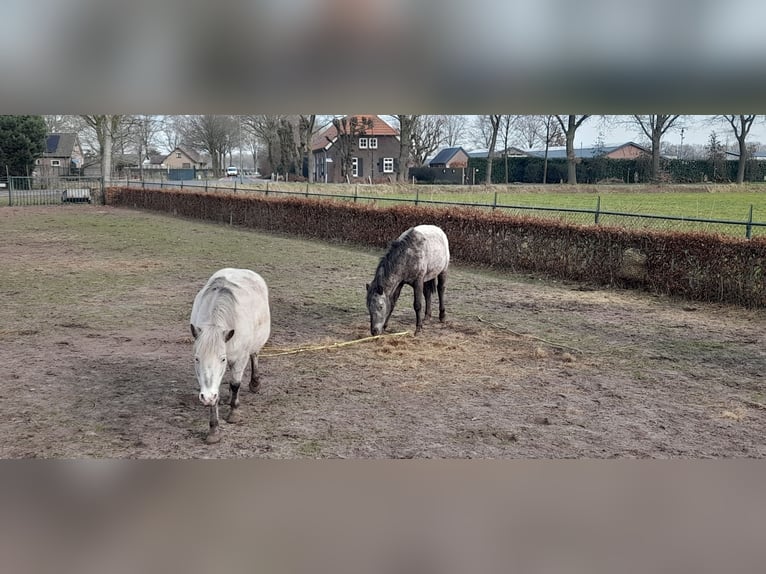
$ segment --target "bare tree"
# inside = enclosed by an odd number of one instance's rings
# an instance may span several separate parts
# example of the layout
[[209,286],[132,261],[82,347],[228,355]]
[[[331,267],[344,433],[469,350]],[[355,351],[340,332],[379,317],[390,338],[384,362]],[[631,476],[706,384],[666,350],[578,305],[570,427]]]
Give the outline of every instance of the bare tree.
[[183,116],[163,116],[160,122],[159,130],[162,143],[168,152],[172,152],[176,147],[182,143],[181,126],[183,122]]
[[566,141],[564,133],[561,130],[561,128],[554,115],[539,116],[542,118],[542,124],[544,131],[543,137],[544,145],[544,156],[543,175],[542,184],[547,183],[548,155],[550,146],[556,146],[565,145]]
[[143,180],[143,164],[144,160],[149,158],[156,145],[156,140],[161,128],[161,122],[159,117],[154,115],[138,115],[132,117],[131,130],[137,153],[140,176]]
[[281,160],[280,155],[279,136],[278,132],[281,121],[285,116],[281,115],[246,115],[242,117],[243,124],[249,132],[255,136],[265,147],[266,155],[266,162],[268,171],[274,172]]
[[397,175],[397,181],[401,182],[405,180],[407,176],[407,170],[410,160],[413,134],[417,124],[419,117],[418,115],[396,115],[399,124],[400,138],[400,149],[398,161],[399,169]]
[[515,124],[516,130],[520,140],[527,150],[535,148],[537,144],[541,144],[545,142],[546,134],[546,126],[545,122],[546,118],[550,118],[550,116],[536,115],[522,115],[517,117]]
[[82,119],[95,136],[98,147],[98,153],[101,164],[101,178],[103,186],[108,186],[111,180],[112,170],[112,157],[113,143],[116,135],[119,135],[124,119],[124,115],[82,115]]
[[226,153],[231,149],[237,124],[230,115],[192,115],[183,117],[181,132],[184,142],[196,149],[207,152],[211,157],[213,171],[216,176],[220,176],[222,172],[221,168],[224,162]]
[[480,116],[475,116],[471,126],[471,134],[473,141],[481,147],[489,149],[493,134],[493,130],[492,123],[489,115],[478,115]]
[[82,117],[77,115],[43,115],[49,133],[80,133],[84,127]]
[[498,133],[500,126],[502,115],[491,115],[483,117],[489,118],[488,119],[491,129],[489,144],[487,154],[487,161],[486,178],[485,183],[489,186],[492,182],[492,170],[493,156],[496,144]]
[[371,119],[363,116],[359,117],[355,116],[350,117],[334,118],[332,121],[337,133],[337,140],[335,144],[338,150],[341,167],[341,177],[348,179],[351,174],[352,160],[359,137],[365,135],[373,126]]
[[757,116],[755,115],[720,115],[731,127],[737,140],[739,156],[736,183],[741,185],[744,181],[746,163],[751,155],[751,151],[746,144],[747,137]]
[[411,158],[416,166],[423,166],[428,156],[438,149],[439,145],[443,138],[443,116],[433,115],[422,115],[417,117],[413,125],[411,141]]
[[576,169],[576,161],[574,149],[574,139],[577,130],[591,115],[569,115],[565,116],[561,115],[554,115],[565,137],[568,169],[568,179],[567,183],[573,185],[577,184]]
[[441,115],[442,133],[442,139],[440,143],[448,147],[455,147],[463,144],[465,139],[467,130],[466,117],[462,115]]
[[652,153],[652,160],[651,177],[654,182],[658,181],[660,172],[661,142],[662,138],[667,131],[673,127],[681,116],[679,115],[668,115],[658,114],[656,115],[634,115],[633,118],[635,122],[649,139],[651,143]]
[[312,148],[312,140],[315,133],[316,118],[316,114],[312,115],[299,115],[299,144],[301,163],[305,156],[307,160],[308,175],[308,181],[314,182],[315,160]]
[[515,133],[518,116],[508,115],[502,115],[500,121],[499,133],[503,140],[503,152],[505,176],[505,184],[509,183],[509,173],[508,150],[511,139],[511,134]]

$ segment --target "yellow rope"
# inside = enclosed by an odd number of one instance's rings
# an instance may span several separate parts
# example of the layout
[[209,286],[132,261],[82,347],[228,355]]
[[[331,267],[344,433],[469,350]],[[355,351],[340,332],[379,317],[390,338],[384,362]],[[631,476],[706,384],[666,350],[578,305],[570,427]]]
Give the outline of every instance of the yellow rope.
[[296,354],[306,352],[316,351],[328,349],[339,348],[351,345],[389,337],[397,337],[411,334],[410,330],[402,332],[366,337],[354,340],[342,342],[338,342],[326,345],[322,345],[283,350],[281,349],[265,348],[258,358],[276,357],[276,356]]

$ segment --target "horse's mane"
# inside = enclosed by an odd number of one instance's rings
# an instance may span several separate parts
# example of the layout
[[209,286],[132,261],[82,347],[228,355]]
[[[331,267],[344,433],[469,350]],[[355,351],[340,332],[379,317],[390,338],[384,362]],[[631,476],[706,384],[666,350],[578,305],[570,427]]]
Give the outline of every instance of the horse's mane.
[[415,240],[415,236],[410,229],[404,236],[392,241],[389,245],[387,251],[381,259],[376,270],[375,277],[375,283],[382,285],[383,279],[387,277],[396,270],[396,266],[401,259],[401,255],[410,247]]
[[218,277],[211,282],[206,289],[204,297],[215,299],[211,305],[211,317],[215,325],[222,325],[229,324],[235,315],[238,299],[232,288],[234,284],[222,277]]

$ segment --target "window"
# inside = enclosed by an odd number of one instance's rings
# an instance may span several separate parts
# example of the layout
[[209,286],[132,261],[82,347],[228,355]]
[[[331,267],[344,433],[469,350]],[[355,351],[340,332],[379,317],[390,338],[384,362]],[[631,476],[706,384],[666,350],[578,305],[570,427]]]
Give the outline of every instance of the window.
[[368,138],[364,137],[366,138],[359,138],[359,149],[367,149],[368,147]]
[[378,142],[377,138],[369,138],[368,144],[370,149],[377,149],[378,147]]
[[352,161],[352,176],[355,177],[359,177],[359,158],[353,156]]
[[177,159],[181,159],[182,156],[180,152],[178,152],[177,151],[176,156]]
[[56,159],[52,160],[51,161],[51,166],[54,167],[60,167],[61,165],[61,164],[60,160],[54,160]]
[[386,173],[393,173],[394,171],[394,158],[393,158],[387,157],[389,158],[383,158],[383,172]]
[[184,162],[182,165],[182,169],[191,169],[191,164],[187,162]]

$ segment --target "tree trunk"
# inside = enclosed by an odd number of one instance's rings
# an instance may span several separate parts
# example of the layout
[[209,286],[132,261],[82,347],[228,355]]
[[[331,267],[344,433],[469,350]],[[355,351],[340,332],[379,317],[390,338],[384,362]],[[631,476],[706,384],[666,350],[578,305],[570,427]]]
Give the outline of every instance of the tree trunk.
[[572,117],[574,116],[570,116],[570,128],[566,134],[566,144],[567,166],[567,170],[568,176],[567,183],[571,185],[577,185],[576,165],[576,161],[574,147],[574,141],[575,131],[571,129]]
[[652,180],[654,183],[658,183],[660,179],[660,146],[661,134],[660,130],[653,127],[652,136]]
[[400,148],[398,162],[398,171],[396,177],[396,182],[401,182],[406,181],[407,175],[407,168],[411,151],[411,143],[413,126],[417,116],[403,115],[398,115],[400,127]]
[[743,129],[743,133],[737,138],[739,147],[739,157],[737,174],[736,181],[737,184],[742,184],[744,181],[746,165],[748,158],[748,151],[746,147],[746,140],[747,134],[745,134]]
[[492,130],[489,148],[488,150],[487,157],[486,185],[492,185],[492,157],[496,144],[500,121],[500,115],[492,115],[490,119],[492,126]]

